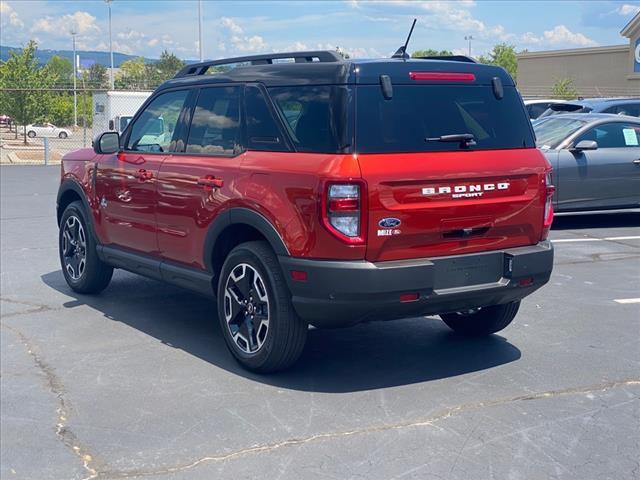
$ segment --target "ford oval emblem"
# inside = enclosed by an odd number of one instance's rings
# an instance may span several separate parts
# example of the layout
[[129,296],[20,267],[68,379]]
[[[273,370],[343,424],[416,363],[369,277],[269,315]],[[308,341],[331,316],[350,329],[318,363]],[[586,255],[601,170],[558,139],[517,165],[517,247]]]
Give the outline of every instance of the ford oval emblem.
[[381,219],[378,223],[379,226],[383,228],[395,228],[401,225],[401,220],[397,218],[389,217],[390,218],[385,218]]

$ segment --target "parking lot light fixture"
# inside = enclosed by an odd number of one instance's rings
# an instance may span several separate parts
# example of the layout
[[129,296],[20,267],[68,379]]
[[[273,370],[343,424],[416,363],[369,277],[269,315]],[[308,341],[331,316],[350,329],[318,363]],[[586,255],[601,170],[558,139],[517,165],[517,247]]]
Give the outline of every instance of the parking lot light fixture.
[[73,88],[74,110],[74,127],[76,127],[78,123],[77,122],[77,68],[76,45],[76,39],[77,31],[73,30],[70,31],[73,41]]
[[112,34],[112,21],[111,4],[113,0],[104,0],[108,7],[108,13],[109,35],[109,39],[110,61],[110,74],[109,78],[110,82],[110,89],[113,90],[114,88],[114,61],[113,57]]

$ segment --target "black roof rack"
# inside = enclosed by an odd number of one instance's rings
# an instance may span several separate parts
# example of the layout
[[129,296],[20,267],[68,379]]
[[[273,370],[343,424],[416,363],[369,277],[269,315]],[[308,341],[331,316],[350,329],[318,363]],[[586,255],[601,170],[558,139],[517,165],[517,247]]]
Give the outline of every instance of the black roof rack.
[[477,63],[477,61],[472,58],[468,56],[462,55],[447,55],[445,56],[431,56],[413,57],[415,58],[422,59],[435,60],[454,61],[472,63]]
[[297,63],[320,62],[342,62],[343,58],[336,52],[330,51],[305,51],[301,52],[285,52],[239,57],[209,61],[187,65],[174,76],[174,78],[201,75],[205,74],[208,69],[213,66],[230,65],[240,63],[248,63],[251,65],[266,65],[273,64],[273,61],[279,59],[292,59]]

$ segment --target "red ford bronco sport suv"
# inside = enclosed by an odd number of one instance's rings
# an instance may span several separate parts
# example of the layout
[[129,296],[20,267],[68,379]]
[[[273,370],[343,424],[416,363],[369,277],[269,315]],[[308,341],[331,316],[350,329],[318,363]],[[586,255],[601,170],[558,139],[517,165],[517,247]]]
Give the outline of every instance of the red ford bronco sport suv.
[[189,65],[155,91],[121,134],[108,131],[97,137],[93,147],[65,155],[57,204],[60,258],[66,282],[78,293],[96,293],[108,286],[114,268],[121,268],[217,298],[219,321],[229,350],[245,368],[268,373],[291,366],[303,351],[309,323],[319,328],[346,326],[360,322],[438,314],[450,328],[463,334],[484,335],[504,329],[517,314],[520,300],[549,281],[554,255],[547,237],[553,217],[549,164],[535,146],[531,125],[512,79],[502,68],[478,64],[470,59],[424,59],[344,60],[334,53],[317,51],[254,56]]

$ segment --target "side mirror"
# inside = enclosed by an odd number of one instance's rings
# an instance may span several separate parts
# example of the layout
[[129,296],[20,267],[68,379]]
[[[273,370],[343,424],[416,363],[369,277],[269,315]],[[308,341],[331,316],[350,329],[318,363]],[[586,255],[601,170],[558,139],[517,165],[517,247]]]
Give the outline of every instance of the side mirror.
[[120,138],[118,132],[112,131],[107,131],[97,136],[93,143],[94,152],[98,154],[108,154],[117,153],[120,149]]
[[588,150],[594,150],[598,149],[598,145],[596,141],[592,140],[582,140],[572,147],[572,148],[569,149],[576,152]]

